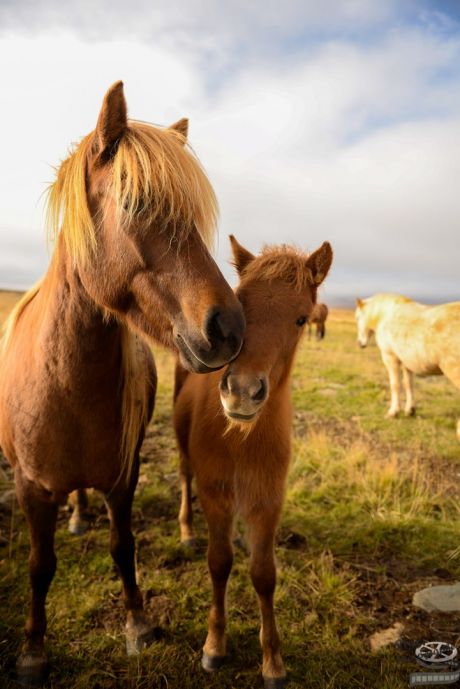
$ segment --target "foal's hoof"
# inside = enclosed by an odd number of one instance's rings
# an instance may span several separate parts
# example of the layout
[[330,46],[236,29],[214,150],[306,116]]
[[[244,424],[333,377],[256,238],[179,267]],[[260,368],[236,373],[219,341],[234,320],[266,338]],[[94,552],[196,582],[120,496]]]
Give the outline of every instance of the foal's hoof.
[[408,417],[414,417],[416,414],[416,408],[414,407],[409,408],[411,409],[405,410],[405,416]]
[[264,678],[264,689],[283,689],[286,687],[287,679],[286,677],[282,677],[276,678],[270,677],[272,678],[266,677],[268,678]]
[[17,679],[18,683],[24,687],[33,687],[40,686],[47,678],[49,667],[48,660],[45,654],[42,653],[22,652],[18,658],[16,663]]
[[218,669],[222,667],[225,662],[226,658],[225,656],[212,656],[203,651],[201,660],[201,664],[203,669],[208,672],[213,672]]

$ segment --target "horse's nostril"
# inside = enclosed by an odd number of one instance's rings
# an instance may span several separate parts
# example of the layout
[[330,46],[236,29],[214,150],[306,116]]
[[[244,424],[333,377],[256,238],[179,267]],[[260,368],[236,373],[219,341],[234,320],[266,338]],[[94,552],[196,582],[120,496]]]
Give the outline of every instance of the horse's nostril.
[[206,334],[210,342],[220,341],[224,341],[228,335],[228,328],[225,324],[225,320],[222,315],[219,311],[214,311],[208,318],[206,325]]
[[264,379],[260,379],[259,382],[260,382],[260,386],[258,390],[253,394],[251,395],[251,399],[254,401],[263,401],[266,397],[267,392],[267,388],[266,383]]

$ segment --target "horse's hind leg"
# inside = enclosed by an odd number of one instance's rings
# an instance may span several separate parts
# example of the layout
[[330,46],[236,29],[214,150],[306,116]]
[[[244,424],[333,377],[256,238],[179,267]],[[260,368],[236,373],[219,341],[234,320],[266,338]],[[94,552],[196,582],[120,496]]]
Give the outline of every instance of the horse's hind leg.
[[208,634],[203,648],[202,667],[207,671],[212,671],[218,669],[224,661],[226,653],[226,589],[233,562],[232,534],[233,530],[233,502],[229,496],[221,491],[218,496],[200,491],[200,500],[207,519],[209,532],[208,555],[208,565],[212,580],[213,590],[213,598],[208,617]]
[[29,526],[30,542],[29,570],[31,589],[31,596],[28,616],[25,627],[26,640],[21,653],[17,661],[17,672],[20,683],[24,685],[40,684],[45,678],[47,673],[48,662],[44,647],[44,637],[47,625],[46,620],[45,603],[48,590],[56,569],[56,557],[54,551],[54,537],[58,508],[56,504],[49,502],[45,502],[37,495],[33,484],[24,477],[18,467],[14,473],[18,501],[25,514]]
[[181,492],[181,503],[179,515],[180,535],[181,541],[184,545],[191,546],[195,545],[195,537],[193,529],[192,491],[191,493],[192,474],[189,467],[189,463],[187,458],[181,449],[180,454],[180,470]]
[[260,632],[260,639],[263,655],[262,673],[264,681],[265,689],[280,689],[285,686],[286,674],[280,651],[280,640],[275,617],[273,602],[276,583],[276,570],[274,556],[274,541],[280,510],[261,510],[251,514],[248,519],[251,549],[250,575],[259,599],[262,620]]
[[406,400],[405,405],[404,411],[407,416],[411,416],[415,415],[416,408],[414,398],[413,373],[403,365],[402,368],[402,374]]
[[390,407],[387,413],[388,418],[397,416],[401,408],[400,399],[400,367],[399,360],[392,353],[382,352],[382,359],[384,364],[388,371],[391,396],[391,402]]
[[85,515],[88,505],[88,501],[86,491],[83,489],[79,489],[71,494],[69,497],[69,501],[73,509],[68,525],[68,531],[74,535],[81,536],[88,528],[88,522]]
[[[460,390],[460,365],[458,358],[454,361],[443,362],[441,368],[442,372],[453,384],[455,386]],[[460,418],[457,422],[456,431],[458,440],[460,441]]]
[[145,647],[151,639],[152,629],[144,613],[142,593],[137,585],[135,567],[135,545],[131,527],[131,515],[133,498],[138,476],[138,456],[127,487],[124,481],[124,477],[120,478],[119,482],[111,492],[105,497],[110,520],[110,552],[122,578],[124,603],[127,611],[126,632],[127,651],[129,655],[137,653]]

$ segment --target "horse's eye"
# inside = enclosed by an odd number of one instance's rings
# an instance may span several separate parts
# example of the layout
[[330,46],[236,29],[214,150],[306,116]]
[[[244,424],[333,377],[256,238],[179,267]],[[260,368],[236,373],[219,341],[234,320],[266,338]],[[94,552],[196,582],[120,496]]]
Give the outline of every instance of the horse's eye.
[[308,317],[306,316],[300,316],[296,321],[296,325],[300,327],[304,325],[308,320]]

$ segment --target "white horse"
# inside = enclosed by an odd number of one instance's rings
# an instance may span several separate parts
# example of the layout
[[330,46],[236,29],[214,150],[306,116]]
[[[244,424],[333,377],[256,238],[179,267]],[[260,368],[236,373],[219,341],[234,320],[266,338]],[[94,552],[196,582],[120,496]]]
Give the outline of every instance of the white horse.
[[[356,316],[358,331],[358,342],[361,347],[367,346],[371,334],[375,333],[376,340],[389,375],[391,403],[387,416],[395,417],[401,409],[400,367],[401,368],[406,400],[404,410],[407,415],[413,415],[415,411],[413,384],[413,373],[423,376],[444,374],[456,387],[460,389],[460,302],[454,302],[442,305],[431,306],[423,305],[403,296],[392,294],[379,294],[363,300],[356,299]],[[460,419],[457,423],[457,435],[460,441]]]

